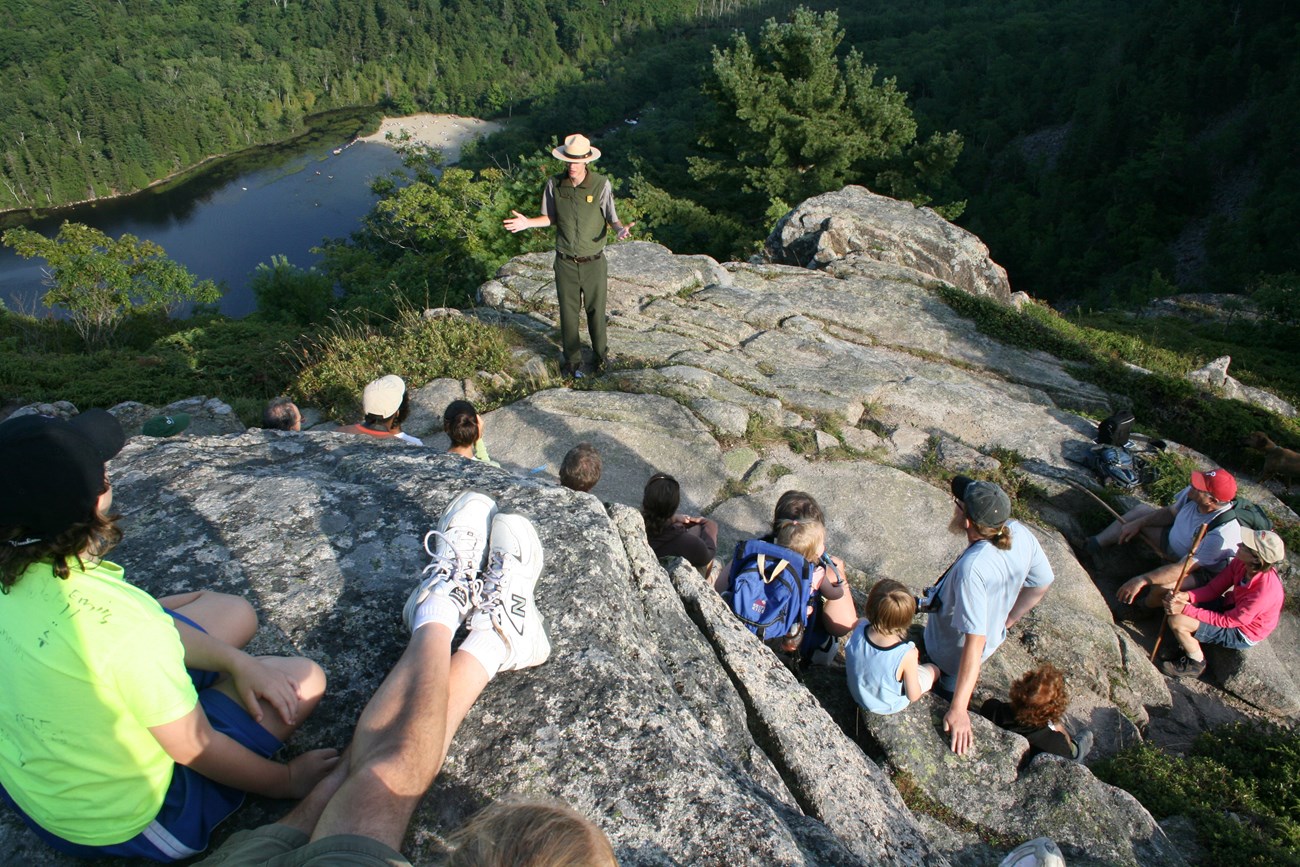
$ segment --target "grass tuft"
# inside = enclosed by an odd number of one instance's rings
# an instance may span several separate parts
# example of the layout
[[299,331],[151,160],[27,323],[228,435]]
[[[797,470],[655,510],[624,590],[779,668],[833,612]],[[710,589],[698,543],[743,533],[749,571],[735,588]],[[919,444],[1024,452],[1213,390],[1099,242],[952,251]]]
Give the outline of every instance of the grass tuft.
[[361,312],[337,316],[316,334],[301,339],[292,352],[298,371],[290,390],[294,397],[308,405],[319,407],[330,417],[342,421],[360,417],[360,394],[367,383],[380,376],[396,373],[409,383],[425,383],[438,378],[465,379],[484,369],[493,373],[506,371],[510,361],[510,346],[504,330],[465,316],[425,319],[420,311],[406,305],[391,319]]

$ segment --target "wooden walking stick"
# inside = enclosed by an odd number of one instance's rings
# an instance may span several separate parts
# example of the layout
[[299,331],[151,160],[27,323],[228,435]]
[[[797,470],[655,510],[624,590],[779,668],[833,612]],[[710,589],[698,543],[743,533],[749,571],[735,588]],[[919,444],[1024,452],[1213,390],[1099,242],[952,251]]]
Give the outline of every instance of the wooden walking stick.
[[[1098,503],[1122,525],[1127,523],[1124,517],[1117,512],[1106,502],[1085,486],[1071,479],[1066,479],[1067,484],[1085,493]],[[1139,531],[1138,535],[1158,556],[1161,560],[1165,560],[1165,553],[1145,535]]]
[[[1208,523],[1202,525],[1196,536],[1192,546],[1185,558],[1173,591],[1175,595],[1180,591],[1184,580],[1188,573],[1195,554],[1209,527]],[[1154,663],[1163,637],[1168,620],[1167,616],[1162,618],[1159,632],[1149,660]]]

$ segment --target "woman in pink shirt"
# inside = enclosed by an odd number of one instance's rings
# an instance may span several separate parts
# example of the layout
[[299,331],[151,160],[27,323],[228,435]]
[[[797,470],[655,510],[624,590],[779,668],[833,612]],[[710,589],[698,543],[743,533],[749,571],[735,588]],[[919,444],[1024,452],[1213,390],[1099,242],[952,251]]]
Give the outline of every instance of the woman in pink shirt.
[[1161,670],[1173,677],[1198,677],[1206,670],[1201,642],[1217,644],[1236,650],[1244,650],[1263,641],[1277,625],[1285,594],[1275,567],[1285,560],[1285,546],[1277,533],[1241,527],[1241,542],[1232,561],[1206,585],[1191,590],[1165,593],[1164,605],[1170,627],[1185,653],[1178,661],[1165,661]]

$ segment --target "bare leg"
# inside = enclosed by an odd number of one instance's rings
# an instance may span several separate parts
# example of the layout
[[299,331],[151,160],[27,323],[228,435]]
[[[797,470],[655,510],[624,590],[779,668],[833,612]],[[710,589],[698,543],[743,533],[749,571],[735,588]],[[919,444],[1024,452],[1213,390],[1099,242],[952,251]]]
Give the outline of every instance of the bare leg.
[[1102,547],[1109,547],[1119,544],[1119,538],[1123,524],[1154,511],[1154,507],[1144,504],[1139,505],[1125,513],[1122,521],[1117,520],[1112,522],[1094,537],[1098,545]]
[[410,644],[361,715],[351,744],[347,779],[326,806],[313,833],[313,840],[337,834],[359,834],[374,839],[399,850],[413,811],[441,769],[452,735],[490,678],[474,657],[459,652],[453,661],[450,651],[452,631],[441,623],[431,623],[414,631]]
[[1199,620],[1180,614],[1168,616],[1169,627],[1174,634],[1184,652],[1190,659],[1197,660],[1204,659],[1203,651],[1199,642],[1195,639],[1194,634],[1201,624]]
[[290,827],[309,835],[314,831],[325,808],[347,778],[350,755],[345,751],[333,771],[318,783],[307,796],[301,801],[285,816],[276,823]]
[[490,680],[487,672],[477,658],[470,654],[458,652],[452,656],[450,670],[450,686],[447,705],[447,717],[444,740],[443,752],[445,756],[455,735],[468,712]]
[[720,593],[724,593],[730,589],[730,579],[731,565],[730,563],[725,566],[721,567],[716,574],[713,583],[715,590]]
[[210,635],[225,643],[241,649],[251,640],[257,629],[257,617],[252,605],[244,598],[214,591],[200,590],[161,598],[157,601],[164,607],[182,614],[200,625]]

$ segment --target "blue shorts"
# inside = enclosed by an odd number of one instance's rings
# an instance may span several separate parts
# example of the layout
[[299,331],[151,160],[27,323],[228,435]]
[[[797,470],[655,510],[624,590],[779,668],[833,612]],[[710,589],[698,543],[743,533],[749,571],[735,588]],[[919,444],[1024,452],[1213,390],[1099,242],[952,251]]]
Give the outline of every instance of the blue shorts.
[[1241,632],[1240,628],[1215,626],[1202,622],[1194,634],[1194,638],[1199,642],[1219,645],[1235,650],[1244,650],[1254,646]]
[[[1245,650],[1255,645],[1243,636],[1239,628],[1231,627],[1220,627],[1201,622],[1193,636],[1198,642],[1220,645],[1235,650]],[[1203,609],[1219,613],[1224,612],[1226,605],[1226,597],[1220,597],[1198,605]]]
[[[85,858],[118,857],[170,862],[197,854],[207,847],[211,831],[243,804],[244,793],[237,789],[217,783],[182,765],[176,764],[162,805],[155,819],[136,836],[119,844],[90,846],[72,843],[47,831],[26,815],[0,786],[0,798],[17,812],[42,841],[59,851]],[[187,669],[198,695],[199,702],[214,730],[225,734],[257,754],[269,759],[283,744],[251,718],[242,705],[211,686],[219,679],[216,672]],[[202,631],[202,627],[182,614],[168,610],[172,617]]]

